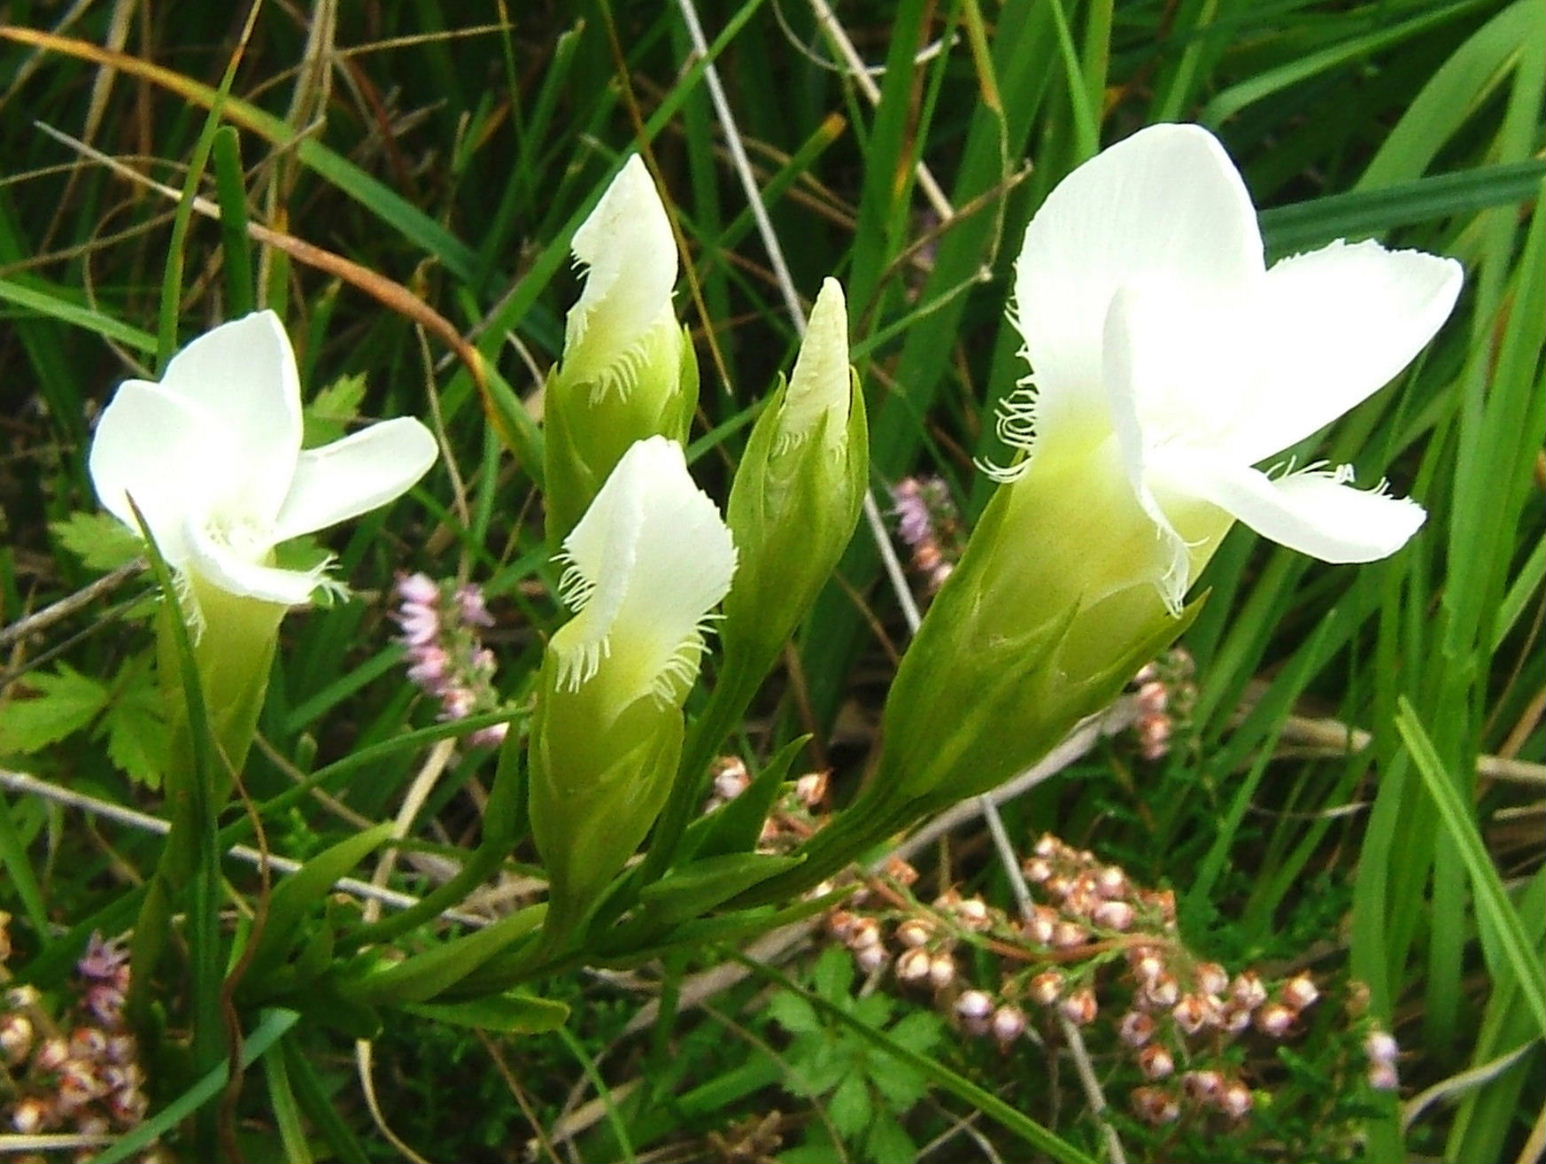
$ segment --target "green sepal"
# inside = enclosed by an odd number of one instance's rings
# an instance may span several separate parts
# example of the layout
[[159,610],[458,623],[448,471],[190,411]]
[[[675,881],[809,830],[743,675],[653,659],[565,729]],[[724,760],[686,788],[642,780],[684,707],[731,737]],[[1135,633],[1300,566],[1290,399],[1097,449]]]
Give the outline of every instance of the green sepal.
[[639,894],[645,921],[674,924],[704,913],[751,887],[801,863],[803,857],[743,852],[706,858],[676,869],[665,878],[645,887]]
[[391,838],[394,826],[387,821],[339,842],[306,862],[299,870],[283,879],[271,894],[263,928],[249,962],[247,980],[257,982],[277,967],[284,957],[296,932],[316,903],[325,898],[335,883],[347,874],[368,854]]
[[509,1034],[533,1034],[547,1032],[562,1026],[568,1017],[570,1008],[566,1004],[520,993],[509,992],[465,1001],[437,1003],[405,1003],[399,1008],[409,1013],[458,1026]]
[[451,940],[397,964],[353,978],[348,984],[350,994],[364,1002],[397,1005],[430,1000],[457,983],[486,962],[536,931],[548,910],[544,903],[523,909],[473,933]]
[[556,692],[556,665],[550,655],[539,679],[539,703],[533,717],[529,745],[531,829],[550,880],[549,937],[578,931],[611,882],[647,835],[668,796],[680,756],[683,733],[682,712],[647,695],[627,707],[611,725],[597,726],[581,693]]

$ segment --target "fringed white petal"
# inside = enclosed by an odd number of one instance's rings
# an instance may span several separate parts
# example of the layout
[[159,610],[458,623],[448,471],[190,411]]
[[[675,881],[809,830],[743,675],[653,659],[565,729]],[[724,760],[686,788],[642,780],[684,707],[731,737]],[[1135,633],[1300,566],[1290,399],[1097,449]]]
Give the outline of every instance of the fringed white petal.
[[643,161],[634,154],[622,168],[590,216],[576,232],[571,245],[576,261],[587,268],[583,292],[567,317],[563,369],[566,377],[593,384],[592,393],[629,392],[644,362],[656,358],[669,358],[672,344],[679,350],[680,334],[675,328],[671,297],[678,270],[678,256],[668,216]]
[[731,535],[712,500],[692,483],[680,445],[659,436],[636,442],[625,454],[564,544],[564,600],[579,603],[578,613],[552,638],[561,688],[572,691],[591,681],[605,682],[620,708],[648,693],[668,702],[679,699],[695,677],[703,648],[702,637],[711,610],[727,593],[737,562]]

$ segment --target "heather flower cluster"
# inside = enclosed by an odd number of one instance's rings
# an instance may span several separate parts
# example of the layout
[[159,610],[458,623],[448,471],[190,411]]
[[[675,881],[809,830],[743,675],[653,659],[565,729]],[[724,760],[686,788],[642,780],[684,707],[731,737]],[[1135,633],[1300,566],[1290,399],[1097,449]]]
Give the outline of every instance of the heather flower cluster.
[[922,577],[926,596],[933,596],[951,574],[964,548],[965,532],[958,510],[945,482],[937,476],[908,476],[897,482],[891,490],[898,535],[912,552],[911,567]]
[[[1178,935],[1173,892],[1134,885],[1124,870],[1049,834],[1038,839],[1022,867],[1034,901],[1024,917],[1015,918],[978,897],[947,890],[926,907],[905,893],[905,886],[877,877],[826,920],[830,934],[849,949],[862,971],[879,977],[888,967],[900,987],[927,992],[965,1035],[990,1039],[1006,1054],[1024,1038],[1045,1049],[1065,1042],[1063,1022],[1080,1029],[1085,1039],[1127,1061],[1130,1071],[1112,1076],[1115,1085],[1129,1084],[1128,1105],[1141,1121],[1156,1126],[1211,1119],[1237,1123],[1266,1098],[1277,1071],[1274,1047],[1305,1032],[1307,1012],[1321,1001],[1321,989],[1307,971],[1276,978],[1248,968],[1237,972],[1193,954]],[[1349,1045],[1362,1041],[1362,1052],[1348,1057],[1366,1066],[1365,1079],[1376,1089],[1394,1088],[1395,1040],[1370,1024],[1350,1002]],[[997,956],[1002,973],[995,982],[972,982],[973,950]]]
[[1177,728],[1188,721],[1196,698],[1195,663],[1185,648],[1175,647],[1141,669],[1132,682],[1138,712],[1133,726],[1142,758],[1155,763],[1168,754]]
[[[55,1021],[36,988],[24,985],[10,988],[0,1000],[0,1104],[7,1127],[21,1135],[62,1133],[105,1138],[129,1131],[142,1121],[149,1105],[137,1043],[124,1020],[123,1007],[129,984],[128,952],[120,946],[94,934],[77,965],[76,1011],[69,1021]],[[0,912],[0,964],[9,954],[8,915]],[[77,1159],[91,1159],[92,1153],[84,1149]]]
[[[440,701],[442,709],[438,718],[448,722],[499,709],[500,699],[492,681],[497,666],[493,653],[483,645],[480,632],[494,625],[481,588],[474,584],[455,586],[437,582],[423,573],[400,576],[395,587],[401,603],[392,616],[402,629],[400,640],[407,647],[408,679]],[[499,723],[474,731],[467,739],[472,746],[497,747],[507,735],[508,723]]]

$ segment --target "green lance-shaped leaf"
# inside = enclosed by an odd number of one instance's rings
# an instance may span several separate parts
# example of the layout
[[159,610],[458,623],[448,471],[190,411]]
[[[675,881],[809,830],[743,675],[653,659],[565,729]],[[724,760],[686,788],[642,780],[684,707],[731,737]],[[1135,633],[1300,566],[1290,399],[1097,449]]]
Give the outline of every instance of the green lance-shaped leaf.
[[693,484],[679,444],[658,436],[637,442],[624,456],[564,544],[561,596],[577,613],[552,637],[539,679],[529,750],[532,833],[550,878],[549,936],[555,942],[579,925],[604,888],[642,841],[666,799],[677,769],[682,737],[682,704],[698,673],[708,615],[728,590],[738,560],[734,543],[714,503]]
[[584,290],[567,317],[564,352],[545,392],[545,495],[549,543],[557,547],[573,528],[621,458],[634,442],[656,434],[684,442],[696,406],[698,375],[695,353],[675,317],[671,299],[679,265],[670,221],[644,163],[637,155],[630,158],[572,240],[574,257],[587,268]]

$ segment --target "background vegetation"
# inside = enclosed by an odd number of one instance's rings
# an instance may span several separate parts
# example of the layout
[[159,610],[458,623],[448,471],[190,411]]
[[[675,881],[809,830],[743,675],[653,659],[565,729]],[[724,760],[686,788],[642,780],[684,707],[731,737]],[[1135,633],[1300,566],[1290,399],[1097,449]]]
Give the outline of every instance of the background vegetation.
[[[124,560],[98,520],[84,462],[91,424],[113,386],[213,323],[263,303],[281,314],[300,354],[313,444],[362,416],[419,415],[437,430],[447,456],[411,496],[332,538],[354,599],[289,619],[246,783],[269,852],[299,859],[403,810],[419,846],[384,872],[392,888],[421,893],[475,832],[490,754],[435,745],[369,750],[434,721],[436,708],[404,680],[388,614],[396,571],[481,583],[495,611],[500,694],[519,709],[556,612],[535,484],[538,394],[577,288],[566,243],[626,150],[643,149],[674,213],[687,274],[678,296],[705,374],[694,456],[699,479],[720,497],[758,402],[795,349],[788,293],[810,298],[828,273],[844,281],[872,424],[876,496],[910,474],[938,475],[967,523],[988,490],[971,458],[993,452],[992,407],[1022,373],[1003,314],[1019,232],[1053,183],[1097,148],[1155,120],[1197,120],[1217,131],[1248,178],[1274,256],[1368,235],[1460,258],[1469,277],[1459,310],[1414,369],[1308,449],[1421,499],[1429,525],[1393,560],[1358,569],[1325,567],[1236,531],[1208,571],[1209,605],[1186,639],[1197,690],[1161,760],[1114,736],[1002,810],[1021,856],[1046,829],[1176,896],[1184,942],[1199,955],[1283,977],[1306,967],[1342,1001],[1359,996],[1402,1045],[1400,1097],[1351,1086],[1349,1019],[1318,1020],[1283,1049],[1253,1046],[1254,1114],[1154,1128],[1128,1108],[1132,1053],[1091,1039],[1096,1081],[1112,1091],[1109,1125],[1056,1050],[955,1037],[932,994],[861,976],[821,928],[785,936],[772,979],[713,945],[677,962],[547,983],[575,1015],[565,1031],[522,1039],[412,1020],[381,1030],[368,1054],[374,1097],[361,1088],[355,1042],[322,1015],[248,1028],[246,1087],[191,1099],[225,1103],[248,1159],[548,1159],[1081,1159],[1538,1161],[1546,1151],[1543,820],[1546,658],[1542,651],[1546,215],[1540,198],[1546,11],[1531,0],[1304,2],[1300,0],[941,0],[690,3],[265,3],[255,11],[179,0],[11,1],[0,41],[0,492],[0,623],[75,593]],[[157,741],[143,577],[120,572],[71,613],[0,643],[0,761],[58,789],[154,814]],[[0,907],[15,915],[8,973],[65,1002],[86,935],[125,929],[124,893],[147,873],[159,843],[149,831],[12,782],[0,807]],[[906,623],[865,526],[742,742],[752,765],[798,731],[815,732],[805,768],[831,767],[840,799],[859,777]],[[915,855],[923,901],[951,887],[1013,910],[1011,883],[976,818]],[[307,796],[296,781],[350,755],[366,759]],[[984,950],[960,955],[960,975],[986,983],[1001,971]],[[232,912],[260,891],[250,867],[231,864]],[[518,852],[500,881],[507,899],[526,894]],[[151,1077],[152,1119],[181,1097]],[[155,1123],[174,1153],[177,1108]],[[753,179],[768,221],[749,208],[743,176]],[[212,104],[235,134],[210,134]]]

